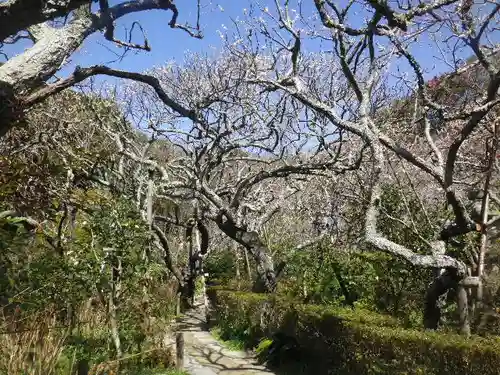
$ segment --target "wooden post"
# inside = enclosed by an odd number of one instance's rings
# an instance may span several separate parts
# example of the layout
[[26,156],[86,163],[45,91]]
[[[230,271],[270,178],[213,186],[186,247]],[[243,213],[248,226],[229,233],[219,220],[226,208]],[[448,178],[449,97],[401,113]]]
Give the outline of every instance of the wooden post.
[[458,295],[457,297],[458,301],[458,305],[460,325],[460,333],[469,338],[471,333],[470,328],[470,324],[468,310],[468,299],[467,292],[464,285],[460,282],[457,289]]
[[184,336],[182,332],[178,333],[177,332],[176,341],[176,368],[179,369],[183,369],[184,367]]
[[239,282],[241,277],[240,266],[240,253],[239,244],[235,241],[232,242],[233,248],[233,252],[235,259],[235,275],[239,285]]
[[245,263],[247,276],[249,281],[252,281],[252,272],[250,266],[248,254],[248,252],[246,248],[244,248],[243,251],[244,251]]

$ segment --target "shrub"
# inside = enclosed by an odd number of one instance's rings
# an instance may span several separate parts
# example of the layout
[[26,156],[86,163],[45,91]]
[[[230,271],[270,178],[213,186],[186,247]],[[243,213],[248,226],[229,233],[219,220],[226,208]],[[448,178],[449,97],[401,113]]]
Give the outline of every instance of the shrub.
[[354,310],[295,304],[279,297],[218,290],[211,290],[209,294],[214,307],[215,316],[222,331],[245,339],[253,345],[257,345],[263,338],[288,337],[298,344],[302,362],[306,361],[310,366],[310,371],[321,374],[375,374],[414,375],[479,374],[484,375],[497,374],[500,367],[500,341],[496,339],[488,339],[476,337],[468,339],[458,335],[426,332],[402,328],[394,318],[362,310]]

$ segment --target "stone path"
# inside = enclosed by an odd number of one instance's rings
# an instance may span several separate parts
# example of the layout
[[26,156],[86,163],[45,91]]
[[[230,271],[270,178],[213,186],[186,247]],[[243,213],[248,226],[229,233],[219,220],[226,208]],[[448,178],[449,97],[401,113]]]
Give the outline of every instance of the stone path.
[[206,330],[206,325],[203,304],[201,303],[194,309],[185,313],[183,317],[179,319],[176,325],[177,331],[184,332],[185,350],[185,369],[192,375],[205,375],[228,374],[235,375],[272,375],[274,374],[263,366],[259,365],[256,361],[250,354],[243,352],[229,350],[224,347]]

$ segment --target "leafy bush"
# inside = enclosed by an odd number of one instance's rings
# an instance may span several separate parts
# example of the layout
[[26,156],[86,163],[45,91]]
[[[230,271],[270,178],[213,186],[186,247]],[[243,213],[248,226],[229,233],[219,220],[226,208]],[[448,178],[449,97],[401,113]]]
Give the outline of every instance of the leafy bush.
[[228,249],[223,249],[223,250],[215,252],[209,256],[204,264],[204,269],[209,275],[209,282],[219,282],[226,283],[230,280],[234,279],[235,275],[234,266],[236,259],[234,253]]
[[393,256],[375,251],[335,248],[326,242],[318,244],[306,252],[293,252],[287,259],[288,263],[278,285],[278,294],[285,294],[295,299],[300,299],[305,303],[309,303],[325,305],[346,305],[353,301],[356,306],[362,306],[384,313],[388,313],[396,317],[407,318],[411,314],[415,316],[417,320],[412,324],[421,324],[422,319],[417,318],[422,309],[422,297],[431,279],[432,273],[428,270],[424,270],[410,266]]
[[255,351],[258,357],[260,357],[263,355],[267,355],[273,343],[273,340],[268,338],[263,338],[255,349]]
[[215,338],[224,346],[229,350],[240,351],[245,349],[245,342],[237,338],[228,337],[226,331],[226,334],[222,333],[221,329],[219,327],[215,327],[210,330],[210,331],[213,337]]
[[209,292],[215,312],[215,316],[223,333],[238,335],[254,345],[264,338],[287,337],[298,344],[302,362],[308,362],[310,371],[322,374],[390,374],[412,375],[480,374],[484,375],[497,374],[500,363],[500,341],[496,339],[487,339],[476,337],[468,339],[458,335],[423,332],[401,328],[394,318],[362,310],[354,310],[295,304],[281,298],[219,290]]
[[[112,290],[113,277],[112,266],[105,249],[114,248],[121,265],[118,291],[115,295],[116,311],[116,321],[123,354],[128,356],[160,347],[171,320],[175,313],[175,298],[177,283],[166,276],[164,266],[155,262],[144,262],[142,253],[148,244],[147,229],[134,210],[133,206],[125,200],[111,200],[103,202],[92,199],[86,206],[96,206],[93,211],[77,213],[73,238],[63,237],[63,254],[56,252],[41,233],[32,233],[13,219],[0,219],[0,270],[0,327],[4,333],[0,338],[0,374],[35,373],[29,369],[36,364],[39,373],[48,374],[54,373],[67,374],[76,368],[92,368],[106,363],[115,358],[116,350],[110,334],[108,301]],[[148,358],[151,368],[161,361]],[[39,345],[40,340],[45,341],[44,345]],[[32,356],[37,360],[33,365]]]

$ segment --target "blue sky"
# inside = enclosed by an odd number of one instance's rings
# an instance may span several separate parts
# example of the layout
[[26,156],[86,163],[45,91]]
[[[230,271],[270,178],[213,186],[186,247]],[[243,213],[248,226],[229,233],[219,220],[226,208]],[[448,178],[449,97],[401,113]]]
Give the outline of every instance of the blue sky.
[[[204,36],[202,40],[193,38],[183,31],[169,28],[168,23],[172,14],[167,11],[151,11],[132,14],[118,20],[116,29],[117,35],[124,38],[124,26],[129,28],[134,21],[138,21],[146,31],[149,42],[152,48],[152,52],[138,51],[131,51],[124,60],[109,65],[121,69],[140,72],[163,64],[172,59],[181,62],[186,52],[197,52],[214,53],[221,45],[221,41],[218,31],[225,25],[230,29],[232,24],[231,18],[243,17],[243,9],[257,2],[250,0],[201,0],[203,8],[201,16],[201,26]],[[72,63],[67,66],[67,71],[72,70],[75,64],[85,66],[108,62],[117,58],[112,51],[119,52],[123,50],[106,40],[98,33],[90,37],[83,46],[72,58]],[[414,54],[427,71],[426,78],[431,78],[449,70],[449,66],[435,58],[440,54],[431,45],[430,40],[426,37],[413,47]],[[178,23],[188,22],[193,25],[196,20],[197,0],[180,0],[176,2],[180,14]],[[363,15],[367,12],[359,7],[355,9],[358,15],[351,18],[350,23],[355,26],[362,24]],[[303,0],[303,9],[305,14],[317,14],[312,0]],[[271,12],[275,13],[274,0],[262,0],[258,3],[263,7],[267,5]],[[319,44],[308,44],[310,50],[320,50]],[[135,42],[142,42],[141,35],[137,31]],[[118,4],[121,0],[110,0],[110,5]],[[339,5],[347,0],[336,0]],[[461,58],[467,58],[468,52]],[[409,68],[402,65],[402,69]]]
[[[243,15],[243,9],[248,6],[249,0],[217,0],[213,2],[209,0],[201,0],[203,8],[200,21],[202,31],[204,36],[202,40],[193,38],[183,31],[178,29],[172,29],[168,26],[172,13],[168,11],[159,10],[133,13],[121,18],[116,22],[115,37],[125,41],[125,27],[129,29],[134,21],[139,22],[145,31],[152,51],[130,51],[122,62],[107,65],[125,70],[141,72],[154,66],[160,65],[171,59],[182,60],[186,52],[207,52],[221,46],[221,40],[217,32],[223,24],[228,26],[231,21],[231,17],[235,18]],[[82,47],[71,56],[71,61],[63,71],[71,71],[75,65],[86,66],[97,64],[103,64],[116,59],[116,55],[112,52],[121,53],[123,49],[104,39],[101,33],[95,33],[86,39]],[[197,0],[178,0],[176,3],[179,10],[178,24],[187,22],[193,26],[196,22]],[[15,45],[6,45],[3,50],[10,56],[21,52],[30,46],[28,41],[22,40]],[[137,28],[134,37],[134,41],[141,44],[143,40],[140,32]],[[123,0],[109,0],[110,6],[123,2]],[[94,3],[93,8],[98,9],[98,5]]]
[[[256,2],[251,0],[201,0],[203,7],[201,18],[201,25],[204,36],[202,40],[193,38],[181,30],[171,29],[168,25],[171,15],[170,11],[150,11],[131,14],[118,20],[115,34],[117,38],[125,39],[124,27],[130,27],[134,21],[138,21],[146,32],[152,52],[131,51],[124,60],[114,63],[108,63],[117,57],[112,51],[119,53],[123,50],[112,43],[104,39],[101,33],[96,33],[88,38],[80,49],[71,56],[70,62],[61,73],[61,77],[73,70],[75,65],[86,66],[105,63],[110,66],[124,70],[141,72],[163,64],[170,60],[181,62],[187,52],[196,52],[215,53],[221,45],[221,40],[217,30],[221,30],[223,24],[231,29],[231,18],[243,17],[243,9]],[[430,47],[429,40],[423,39],[413,50],[416,57],[428,71],[427,79],[450,69],[445,65],[432,56],[439,53]],[[179,23],[188,22],[193,25],[196,21],[197,0],[177,0],[176,4],[179,10]],[[313,0],[303,0],[304,14],[315,14]],[[274,0],[260,0],[261,6],[268,6],[271,12],[275,13]],[[354,21],[354,25],[362,22],[363,10],[360,9]],[[137,29],[134,42],[141,43],[142,39],[140,33]],[[26,44],[16,46],[13,51],[18,52],[27,47]],[[309,49],[314,51],[320,49],[318,44],[309,44]],[[119,0],[110,0],[110,6],[122,2]],[[341,4],[347,0],[337,0]],[[493,39],[500,40],[498,36]],[[331,50],[331,45],[326,47]]]
[[[105,40],[101,33],[96,33],[89,37],[78,51],[71,56],[70,61],[58,75],[60,78],[71,72],[77,64],[83,67],[99,64],[104,64],[119,69],[130,71],[140,72],[160,66],[171,60],[181,63],[187,52],[198,52],[210,54],[216,54],[222,43],[218,30],[222,30],[224,24],[230,29],[232,25],[231,18],[244,17],[244,9],[250,7],[250,3],[257,3],[251,0],[201,0],[203,7],[201,18],[201,26],[204,38],[200,40],[191,37],[183,31],[178,29],[172,29],[168,26],[171,16],[171,11],[150,11],[131,14],[118,20],[115,29],[115,37],[125,40],[124,27],[130,28],[134,21],[139,22],[145,30],[152,52],[138,51],[132,51],[121,61],[113,63],[108,63],[116,58],[116,54],[112,52],[120,53],[123,49],[110,42]],[[429,38],[425,37],[413,49],[414,54],[427,71],[425,78],[429,79],[449,70],[447,66],[434,57],[439,54],[431,46]],[[193,25],[196,21],[197,0],[177,0],[176,4],[179,10],[178,24],[188,22]],[[306,44],[309,51],[329,50],[333,47],[328,43],[321,46],[317,43],[310,43]],[[303,9],[305,14],[317,14],[312,0],[303,0]],[[367,13],[360,7],[358,13],[354,15],[351,24],[356,27],[363,22],[363,16]],[[275,14],[274,0],[260,0],[261,7],[268,6],[269,10]],[[406,64],[392,64],[391,68],[393,72],[399,68],[404,71],[410,70]],[[11,52],[20,52],[29,45],[25,43],[14,46]],[[98,81],[118,82],[110,77],[101,76]],[[142,43],[141,33],[137,32],[134,39],[135,43]],[[125,0],[110,0],[111,6]],[[500,39],[497,34],[494,38],[498,43]],[[467,52],[462,58],[468,57],[471,53]],[[337,4],[348,0],[336,0]],[[94,4],[95,9],[99,6]]]
[[[232,25],[231,19],[244,16],[243,10],[249,8],[253,0],[201,0],[203,8],[201,18],[201,28],[204,36],[202,40],[193,38],[181,30],[169,28],[168,23],[172,14],[168,11],[150,11],[131,14],[118,20],[116,30],[116,36],[125,39],[124,27],[130,28],[134,21],[138,21],[144,29],[152,48],[152,52],[138,51],[131,51],[123,61],[109,64],[109,62],[116,59],[116,55],[112,51],[119,53],[123,50],[110,42],[105,40],[101,34],[97,33],[88,38],[82,48],[72,56],[72,63],[66,67],[72,70],[75,64],[85,66],[102,63],[106,63],[113,67],[131,71],[143,71],[162,64],[170,60],[182,61],[186,52],[194,52],[215,53],[221,45],[221,39],[218,32],[224,25],[230,29]],[[176,2],[180,14],[178,22],[196,24],[197,0],[180,0]],[[303,9],[305,14],[316,14],[313,0],[303,0]],[[275,14],[275,5],[273,0],[262,0],[258,3],[263,7],[267,6],[271,12]],[[350,24],[358,27],[362,22],[362,11],[361,9],[359,19],[353,19]],[[307,46],[311,50],[320,50],[320,45],[312,43]],[[135,41],[140,44],[142,40],[140,32],[136,30]],[[425,52],[419,52],[420,57],[427,55],[426,47],[422,46]],[[118,4],[121,0],[110,0],[110,5]],[[337,3],[344,3],[346,0],[338,0]],[[326,44],[326,48],[331,49],[331,45]]]
[[[200,40],[191,37],[183,31],[178,29],[171,29],[168,25],[172,13],[168,11],[152,11],[136,13],[121,18],[117,23],[116,34],[124,39],[124,26],[129,28],[134,21],[138,21],[145,31],[152,50],[151,52],[139,51],[131,51],[123,61],[108,65],[121,69],[140,72],[155,66],[161,65],[170,60],[182,61],[186,52],[209,52],[221,46],[221,40],[217,31],[224,25],[229,26],[231,19],[243,15],[243,9],[248,6],[248,0],[222,0],[208,4],[207,0],[202,0],[205,6],[202,12],[200,22],[204,38]],[[84,66],[108,62],[117,58],[110,50],[120,53],[122,49],[105,40],[102,35],[95,34],[87,39],[85,44],[72,58],[74,63]],[[193,25],[196,23],[197,0],[182,0],[176,2],[179,12],[178,24],[187,22]],[[140,44],[142,40],[140,32],[136,29],[135,41]],[[117,4],[120,0],[111,0],[110,5]]]

